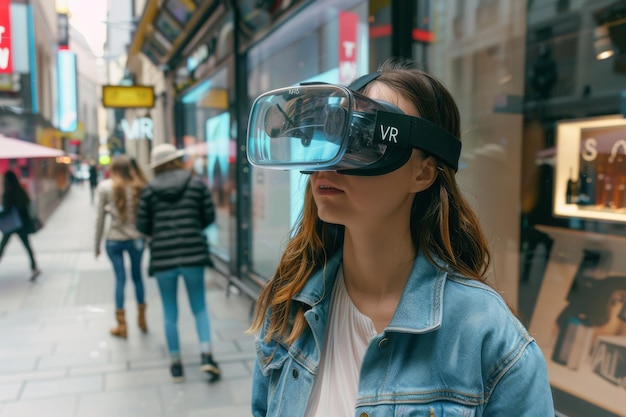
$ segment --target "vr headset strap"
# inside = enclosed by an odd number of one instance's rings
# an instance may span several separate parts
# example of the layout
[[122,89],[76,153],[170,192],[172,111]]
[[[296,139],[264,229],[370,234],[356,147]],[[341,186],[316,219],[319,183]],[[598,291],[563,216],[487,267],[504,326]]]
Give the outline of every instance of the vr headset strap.
[[[440,158],[457,171],[461,148],[461,141],[450,133],[426,119],[390,112],[382,112],[378,111],[374,141],[394,146],[419,148]],[[361,76],[348,85],[348,88],[354,91],[360,91],[368,84],[381,76],[379,71]],[[394,143],[394,137],[398,142]]]
[[373,73],[367,74],[360,77],[356,79],[346,87],[350,89],[350,90],[357,91],[357,92],[364,88],[365,86],[380,76],[380,72],[375,72]]
[[437,125],[425,119],[408,115],[392,112],[378,111],[376,120],[373,140],[378,143],[405,148],[412,147],[420,149],[441,159],[453,168],[458,171],[458,161],[461,150],[461,141],[453,135]]

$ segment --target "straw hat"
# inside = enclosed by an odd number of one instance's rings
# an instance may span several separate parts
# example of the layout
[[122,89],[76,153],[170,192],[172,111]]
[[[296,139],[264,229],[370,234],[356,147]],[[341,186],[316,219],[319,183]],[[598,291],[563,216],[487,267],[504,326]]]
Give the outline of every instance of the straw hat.
[[180,158],[185,155],[185,149],[177,149],[174,145],[167,143],[163,143],[165,144],[160,144],[154,147],[151,152],[151,162],[148,166],[150,168],[154,168],[176,159]]

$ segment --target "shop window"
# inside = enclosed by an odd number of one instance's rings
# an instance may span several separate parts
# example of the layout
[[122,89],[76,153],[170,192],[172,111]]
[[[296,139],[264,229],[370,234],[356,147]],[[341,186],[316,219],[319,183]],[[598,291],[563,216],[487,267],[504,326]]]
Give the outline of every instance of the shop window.
[[231,225],[234,201],[233,194],[235,190],[234,182],[236,143],[236,138],[232,134],[232,125],[229,94],[232,89],[229,76],[229,66],[225,66],[199,83],[182,97],[181,104],[183,108],[182,115],[182,142],[187,151],[188,156],[186,163],[193,173],[203,179],[210,191],[216,208],[216,221],[205,231],[212,250],[220,259],[226,260],[230,257],[232,242]]
[[159,13],[155,20],[155,26],[160,32],[169,42],[173,42],[177,39],[180,34],[182,30],[181,26],[166,10],[162,9]]
[[266,27],[279,16],[295,4],[300,2],[300,0],[237,0],[236,4],[239,10],[241,16],[242,30],[250,36],[251,36],[262,28]]
[[195,4],[188,0],[166,0],[165,7],[172,15],[176,19],[180,25],[184,26],[189,20],[197,8]]
[[[355,74],[363,74],[369,71],[368,38],[368,3],[360,0],[341,1],[318,1],[292,17],[248,52],[248,88],[250,102],[266,91],[296,83],[308,81],[339,83],[342,76],[342,57],[340,49],[342,36],[348,36],[342,29],[352,28],[350,40],[356,40],[355,58],[347,64],[356,66]],[[252,235],[250,244],[252,256],[250,270],[266,279],[274,274],[281,252],[300,213],[308,177],[296,171],[287,172],[275,170],[251,168],[252,217],[251,222]]]

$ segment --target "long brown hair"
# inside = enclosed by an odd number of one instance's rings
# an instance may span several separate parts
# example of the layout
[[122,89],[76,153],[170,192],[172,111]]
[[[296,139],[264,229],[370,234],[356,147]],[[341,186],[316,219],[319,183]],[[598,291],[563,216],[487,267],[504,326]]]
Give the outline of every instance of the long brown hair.
[[[415,196],[412,207],[410,225],[413,244],[428,260],[439,268],[444,268],[441,261],[452,271],[472,279],[485,282],[490,259],[488,243],[482,231],[477,217],[457,185],[454,170],[436,158],[438,175],[431,187]],[[343,226],[327,224],[318,217],[317,210],[309,183],[305,192],[304,208],[293,237],[288,243],[273,277],[262,290],[258,299],[250,332],[258,331],[263,325],[266,313],[270,312],[266,341],[276,336],[289,344],[296,340],[305,328],[304,311],[300,305],[293,312],[291,298],[301,290],[312,273],[323,266],[327,259],[342,246]],[[460,115],[454,99],[442,83],[426,73],[418,69],[409,61],[387,60],[378,70],[382,73],[375,81],[382,83],[396,91],[415,106],[420,116],[440,126],[460,138]],[[367,85],[362,92],[368,94]]]
[[[125,155],[121,155],[114,158],[111,167],[111,178],[113,185],[113,202],[120,218],[123,222],[129,220],[128,214],[135,212],[138,204],[140,193],[146,184],[145,177],[138,175],[136,169],[133,165],[130,157]],[[131,198],[129,203],[127,191],[128,187],[131,187]]]
[[136,178],[136,179],[145,184],[148,182],[146,177],[143,171],[137,161],[136,158],[130,158],[130,161],[132,169],[133,174]]
[[30,198],[20,183],[16,174],[13,171],[9,170],[4,173],[4,185],[3,198],[2,200],[4,205],[13,205],[17,208],[22,209],[26,208],[30,202]]

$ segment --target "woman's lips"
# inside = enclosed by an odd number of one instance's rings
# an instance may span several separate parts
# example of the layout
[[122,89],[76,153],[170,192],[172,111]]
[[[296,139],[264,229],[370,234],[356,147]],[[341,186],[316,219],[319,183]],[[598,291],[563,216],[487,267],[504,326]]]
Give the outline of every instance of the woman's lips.
[[319,182],[316,186],[315,190],[316,194],[324,196],[325,195],[334,195],[343,193],[343,191],[331,184],[322,182]]
[[330,189],[326,188],[319,188],[317,191],[317,195],[320,196],[331,196],[340,194],[344,193],[342,191],[337,189],[331,188]]

